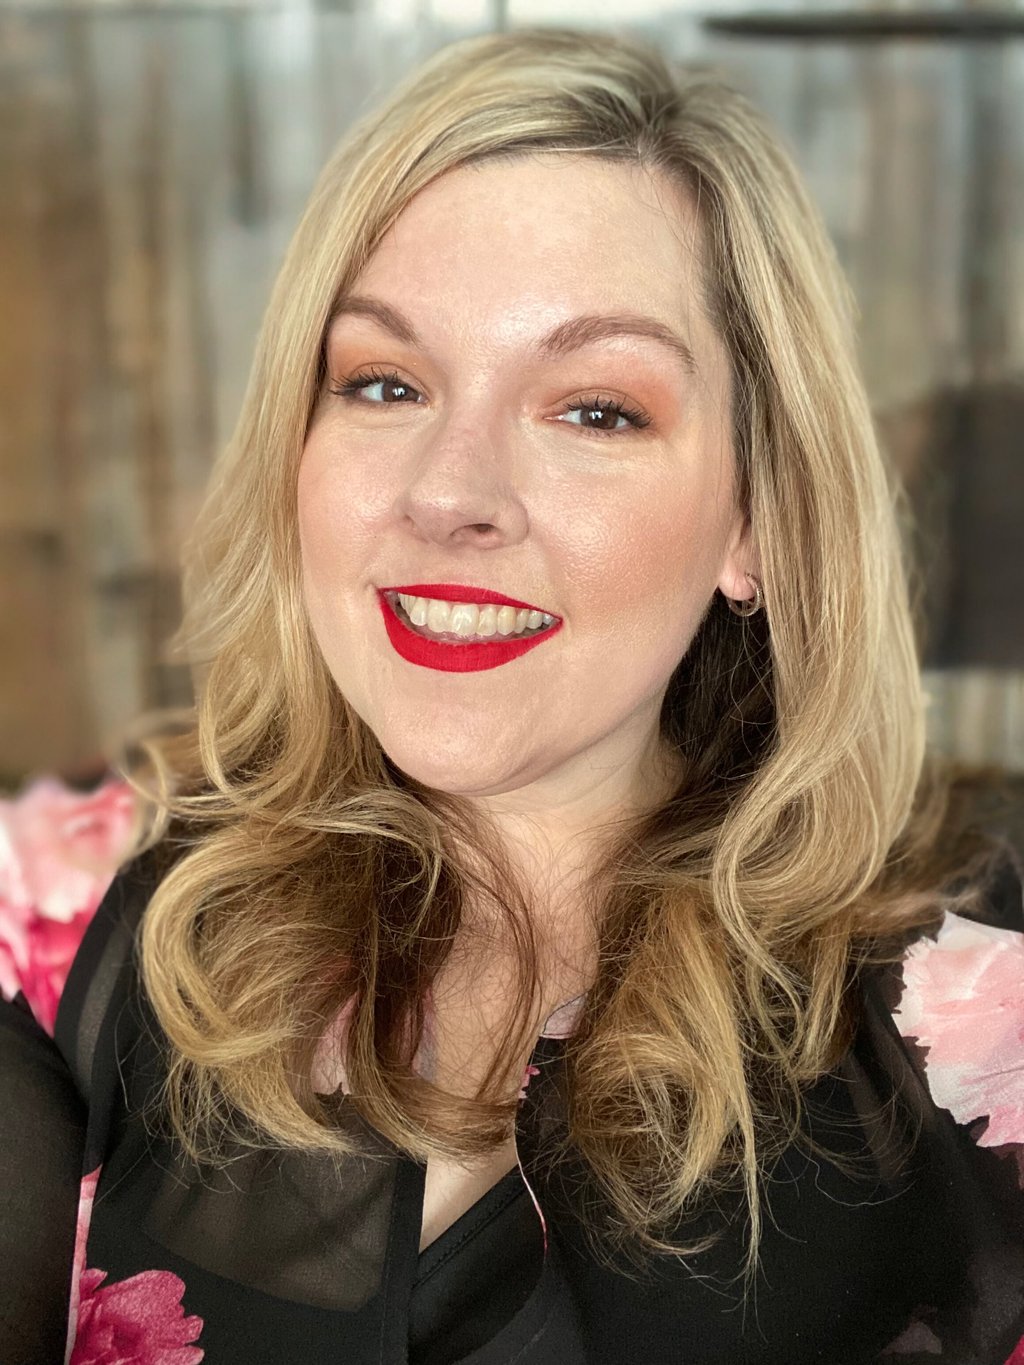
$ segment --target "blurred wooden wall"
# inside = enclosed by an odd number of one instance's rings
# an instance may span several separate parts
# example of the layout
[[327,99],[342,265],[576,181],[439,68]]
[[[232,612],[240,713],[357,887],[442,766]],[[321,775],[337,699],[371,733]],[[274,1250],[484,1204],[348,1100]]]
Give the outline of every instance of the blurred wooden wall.
[[275,271],[321,163],[363,101],[385,90],[426,52],[457,34],[431,23],[383,22],[364,12],[270,3],[126,5],[97,0],[91,4],[0,4],[0,256],[4,304],[0,335],[0,404],[5,415],[0,522],[0,782],[9,786],[36,770],[89,771],[101,760],[110,733],[145,709],[190,701],[188,670],[167,660],[161,648],[179,620],[178,553],[215,455],[231,433],[245,385],[255,335]]
[[[146,709],[190,700],[188,675],[162,653],[179,616],[178,552],[215,454],[229,436],[242,398],[257,326],[278,264],[320,166],[352,117],[427,53],[458,36],[504,24],[594,22],[594,6],[579,0],[239,0],[120,4],[113,0],[0,0],[0,411],[0,650],[0,785],[15,786],[33,771],[87,772],[101,762],[109,734]],[[823,210],[862,307],[862,357],[883,436],[919,491],[938,655],[928,660],[934,736],[946,749],[1024,769],[1024,565],[1006,539],[1020,513],[1023,461],[1012,415],[994,436],[988,394],[1015,412],[1024,368],[1024,312],[1006,303],[1024,295],[1024,44],[855,46],[741,41],[707,34],[698,16],[716,7],[626,0],[602,10],[599,22],[654,39],[670,55],[722,64],[783,128]]]

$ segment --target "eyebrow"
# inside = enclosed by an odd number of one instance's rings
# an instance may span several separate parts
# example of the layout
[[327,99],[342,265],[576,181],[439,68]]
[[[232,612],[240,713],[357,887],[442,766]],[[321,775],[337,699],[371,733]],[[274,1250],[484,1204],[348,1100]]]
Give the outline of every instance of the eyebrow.
[[[688,374],[695,374],[698,368],[692,350],[685,340],[671,328],[657,319],[641,314],[627,312],[612,314],[585,314],[558,324],[539,340],[536,347],[542,356],[551,358],[571,353],[589,344],[609,338],[634,336],[654,340],[673,352]],[[341,297],[332,309],[328,327],[340,316],[362,316],[375,321],[410,347],[422,347],[422,340],[410,321],[397,309],[381,300],[365,295],[349,294]]]

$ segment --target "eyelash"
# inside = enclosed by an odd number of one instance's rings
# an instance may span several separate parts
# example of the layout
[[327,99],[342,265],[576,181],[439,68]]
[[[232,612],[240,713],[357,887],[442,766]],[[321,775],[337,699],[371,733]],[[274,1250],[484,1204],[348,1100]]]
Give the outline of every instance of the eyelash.
[[[611,398],[594,395],[592,399],[584,400],[564,406],[562,416],[572,412],[609,411],[626,419],[636,431],[649,425],[651,418],[641,410]],[[344,381],[329,386],[330,393],[351,401],[364,388],[377,383],[388,383],[417,391],[394,372],[387,372],[374,368],[368,371],[357,374]],[[626,434],[621,430],[605,430],[580,426],[582,431],[600,437],[619,436]]]

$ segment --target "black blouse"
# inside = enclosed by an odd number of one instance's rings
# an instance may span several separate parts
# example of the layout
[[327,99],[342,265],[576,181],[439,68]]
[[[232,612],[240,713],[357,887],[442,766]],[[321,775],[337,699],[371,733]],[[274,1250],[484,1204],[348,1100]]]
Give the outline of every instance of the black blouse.
[[[807,1091],[803,1131],[841,1161],[809,1155],[801,1143],[785,1153],[763,1183],[765,1221],[756,1289],[744,1302],[741,1271],[747,1227],[741,1196],[720,1196],[679,1228],[681,1238],[723,1229],[715,1246],[686,1260],[654,1259],[642,1270],[595,1255],[584,1233],[582,1207],[594,1193],[581,1163],[543,1160],[563,1128],[564,1038],[540,1035],[516,1127],[520,1164],[432,1244],[419,1253],[425,1168],[376,1134],[340,1098],[336,1120],[359,1134],[364,1155],[350,1157],[339,1180],[328,1159],[294,1152],[243,1149],[225,1169],[196,1171],[139,1116],[160,1078],[159,1027],[140,987],[132,945],[157,874],[147,853],[116,874],[80,945],[61,998],[53,1040],[35,1021],[22,996],[1,1003],[0,1217],[0,1360],[6,1365],[336,1365],[474,1365],[610,1363],[621,1365],[1024,1365],[1024,923],[1019,866],[1009,858],[982,915],[946,918],[950,928],[986,927],[974,957],[961,945],[944,952],[943,933],[921,940],[900,965],[860,973],[857,1035],[840,1063]],[[961,1062],[957,1094],[992,1096],[976,1115],[932,1088],[951,1081],[895,1019],[913,953],[918,964],[938,963],[935,982],[957,980],[964,999],[935,1003]]]

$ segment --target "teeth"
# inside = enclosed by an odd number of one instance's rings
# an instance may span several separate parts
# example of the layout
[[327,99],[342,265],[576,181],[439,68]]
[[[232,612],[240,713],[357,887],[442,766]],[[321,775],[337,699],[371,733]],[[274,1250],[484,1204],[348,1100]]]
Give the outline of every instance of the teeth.
[[433,632],[440,633],[446,631],[448,627],[450,615],[450,606],[440,601],[432,600],[428,602],[426,624]]
[[493,630],[489,630],[486,624],[481,631],[479,624],[479,610],[471,604],[458,603],[451,605],[447,623],[444,629],[451,633],[460,635],[465,634],[483,633],[493,634]]
[[497,634],[504,637],[539,631],[551,625],[555,619],[552,615],[534,610],[489,604],[456,603],[399,593],[397,597],[413,625],[420,627],[425,626],[432,632],[453,634],[465,638],[488,638]]

